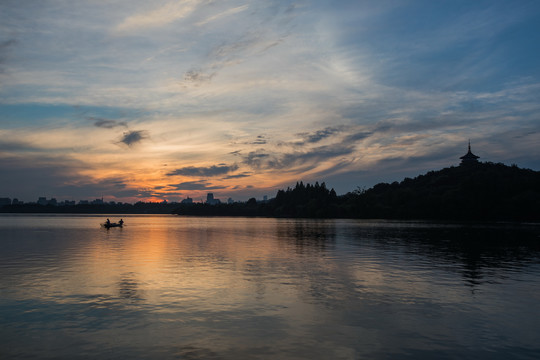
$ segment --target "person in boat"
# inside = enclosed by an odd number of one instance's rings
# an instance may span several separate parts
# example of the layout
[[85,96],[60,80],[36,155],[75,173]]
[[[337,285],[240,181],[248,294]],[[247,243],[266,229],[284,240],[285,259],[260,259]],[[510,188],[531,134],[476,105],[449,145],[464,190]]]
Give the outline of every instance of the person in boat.
[[122,220],[124,219],[120,219],[119,223],[121,227],[122,226],[123,226],[124,221]]
[[108,217],[106,220],[106,225],[109,226],[111,225],[110,219]]

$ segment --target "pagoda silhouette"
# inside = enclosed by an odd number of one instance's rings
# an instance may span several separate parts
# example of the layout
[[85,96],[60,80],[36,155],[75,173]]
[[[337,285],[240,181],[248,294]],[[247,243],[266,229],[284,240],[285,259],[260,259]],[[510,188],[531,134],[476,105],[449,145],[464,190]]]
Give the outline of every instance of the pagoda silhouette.
[[465,165],[474,164],[478,163],[478,160],[479,156],[475,155],[471,152],[471,148],[470,141],[469,139],[468,147],[468,151],[465,155],[460,157],[461,161],[460,165]]

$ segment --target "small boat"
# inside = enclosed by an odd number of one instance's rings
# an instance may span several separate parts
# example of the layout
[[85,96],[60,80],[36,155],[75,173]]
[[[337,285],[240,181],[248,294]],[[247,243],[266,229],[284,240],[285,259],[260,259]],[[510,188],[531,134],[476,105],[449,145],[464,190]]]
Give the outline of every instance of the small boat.
[[100,225],[108,229],[112,227],[123,227],[123,220],[122,222],[116,223],[104,223]]

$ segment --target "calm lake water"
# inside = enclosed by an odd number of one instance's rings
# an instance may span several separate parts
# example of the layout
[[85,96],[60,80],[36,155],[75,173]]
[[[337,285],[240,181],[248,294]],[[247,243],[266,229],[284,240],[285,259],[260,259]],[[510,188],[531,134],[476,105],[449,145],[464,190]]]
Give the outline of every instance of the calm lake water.
[[0,222],[0,359],[121,359],[437,359],[540,359],[540,231],[538,225],[484,224],[445,224],[414,222],[179,217],[175,216],[124,216],[126,227],[106,230],[98,226],[106,217],[93,215],[1,215]]

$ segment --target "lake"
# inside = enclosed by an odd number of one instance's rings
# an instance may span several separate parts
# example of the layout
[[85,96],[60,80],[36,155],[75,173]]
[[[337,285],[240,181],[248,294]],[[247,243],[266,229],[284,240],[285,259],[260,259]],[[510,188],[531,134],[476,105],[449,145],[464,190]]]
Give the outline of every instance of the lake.
[[101,228],[105,215],[0,215],[0,359],[159,359],[540,359],[540,228],[533,224],[470,224],[386,221],[184,217],[163,215],[126,215],[124,228]]

